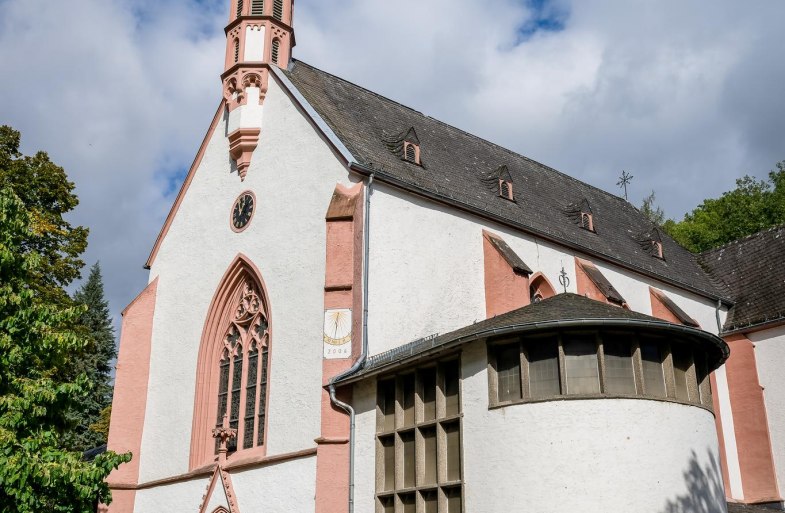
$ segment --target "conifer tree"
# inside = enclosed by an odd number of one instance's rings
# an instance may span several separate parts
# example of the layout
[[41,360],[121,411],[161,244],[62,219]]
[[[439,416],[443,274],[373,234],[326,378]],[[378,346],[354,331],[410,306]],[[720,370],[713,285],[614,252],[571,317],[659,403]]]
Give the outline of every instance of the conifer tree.
[[75,364],[75,374],[85,374],[92,387],[89,393],[76,406],[71,416],[74,425],[67,437],[68,444],[75,449],[87,450],[106,443],[106,433],[101,423],[102,413],[105,417],[111,405],[112,389],[111,363],[116,357],[114,330],[109,312],[108,302],[105,298],[100,264],[96,263],[92,267],[86,281],[74,295],[74,302],[85,307],[86,311],[80,317],[80,327],[91,342],[84,354]]

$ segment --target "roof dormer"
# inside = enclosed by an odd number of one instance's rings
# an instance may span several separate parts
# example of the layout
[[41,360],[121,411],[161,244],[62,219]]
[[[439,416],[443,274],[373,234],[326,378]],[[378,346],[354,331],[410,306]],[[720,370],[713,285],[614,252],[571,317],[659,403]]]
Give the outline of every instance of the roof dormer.
[[501,165],[489,174],[483,177],[482,180],[486,185],[490,191],[502,198],[514,202],[516,201],[513,186],[513,180],[510,171],[506,165]]
[[404,161],[420,166],[422,166],[421,151],[420,141],[413,126],[407,130],[394,136],[384,139],[384,141],[390,151]]
[[588,200],[584,196],[577,201],[569,205],[564,209],[564,213],[577,225],[581,228],[591,232],[596,233],[596,232],[592,208]]
[[653,257],[664,260],[663,241],[662,235],[660,229],[653,225],[652,228],[646,232],[640,234],[637,240],[643,250],[650,254]]

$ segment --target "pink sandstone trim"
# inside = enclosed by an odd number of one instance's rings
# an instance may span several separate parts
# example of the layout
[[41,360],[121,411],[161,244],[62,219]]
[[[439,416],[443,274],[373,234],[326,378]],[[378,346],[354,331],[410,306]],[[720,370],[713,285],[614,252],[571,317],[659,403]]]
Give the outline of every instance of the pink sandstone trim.
[[[116,368],[115,389],[107,448],[118,453],[132,452],[133,459],[110,474],[107,479],[108,485],[125,485],[134,486],[138,483],[142,437],[146,408],[153,323],[157,292],[158,278],[155,278],[123,312],[121,337]],[[135,500],[135,492],[130,491],[117,494],[108,510],[112,513],[132,513]]]
[[731,354],[725,365],[737,447],[743,488],[744,503],[776,502],[781,500],[777,484],[769,432],[767,414],[762,390],[758,378],[754,347],[751,341],[742,335],[724,337],[731,349]]
[[150,254],[144,267],[148,269],[153,265],[154,261],[163,242],[188,190],[195,174],[201,163],[212,135],[217,127],[225,109],[226,102],[222,100],[219,106],[208,130],[201,144],[195,159],[192,164],[174,203],[171,208],[155,242]]
[[[362,327],[362,278],[363,234],[363,192],[368,192],[361,182],[349,188],[338,183],[332,196],[326,215],[326,254],[324,310],[336,308],[350,308],[354,311],[352,331],[352,358],[340,360],[323,360],[323,384],[327,385],[332,377],[349,368],[360,352]],[[349,422],[346,413],[333,406],[328,393],[324,388],[321,400],[321,436],[316,439],[317,447],[316,513],[345,513],[348,508],[347,502],[349,478]],[[340,390],[337,396],[344,401],[351,401],[351,390]]]
[[258,128],[241,128],[236,130],[228,135],[230,155],[236,162],[239,175],[242,181],[246,178],[247,171],[250,166],[253,153],[257,146],[261,130]]
[[[218,365],[223,348],[220,342],[235,306],[239,289],[248,278],[255,283],[262,298],[263,308],[267,313],[268,331],[268,376],[273,360],[273,321],[269,314],[271,307],[264,281],[257,267],[244,254],[238,254],[228,268],[217,288],[210,306],[203,330],[197,363],[196,386],[189,469],[193,470],[203,465],[215,461],[214,442],[211,433],[217,408],[217,396],[219,372]],[[268,431],[267,427],[268,415],[265,415],[264,439],[262,445],[247,449],[239,449],[228,457],[227,467],[235,460],[245,457],[264,457],[266,453]],[[271,381],[268,377],[266,404],[269,405]],[[242,387],[241,400],[246,390]]]
[[665,320],[675,324],[683,324],[679,318],[674,314],[663,300],[661,296],[665,295],[660,291],[649,286],[650,296],[650,300],[652,311],[652,316]]
[[516,273],[512,267],[492,244],[491,239],[502,240],[499,236],[483,229],[484,280],[486,311],[486,317],[488,318],[508,312],[530,304],[529,289],[529,280],[528,276]]

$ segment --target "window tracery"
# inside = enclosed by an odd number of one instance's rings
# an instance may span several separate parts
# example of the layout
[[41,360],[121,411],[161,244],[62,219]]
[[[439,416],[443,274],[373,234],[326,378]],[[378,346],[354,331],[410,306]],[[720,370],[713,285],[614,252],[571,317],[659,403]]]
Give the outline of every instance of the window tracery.
[[226,450],[229,457],[236,451],[253,450],[255,454],[264,455],[266,442],[267,401],[271,335],[270,334],[269,303],[261,276],[255,266],[242,255],[238,256],[224,276],[214,296],[206,320],[199,352],[191,447],[190,468],[194,469],[214,461],[218,451],[218,445],[210,434],[216,428],[225,427],[236,431],[236,437],[227,442]]
[[[223,339],[223,349],[219,365],[220,371],[216,420],[216,427],[221,427],[224,416],[228,416],[230,429],[236,429],[239,436],[228,444],[228,452],[235,452],[238,448],[247,449],[264,443],[264,411],[265,403],[262,397],[266,396],[266,381],[268,358],[268,325],[266,315],[262,310],[262,301],[256,287],[251,282],[246,282],[243,287],[234,316],[227,329]],[[265,377],[263,381],[258,379],[260,375]],[[265,367],[259,368],[260,363]],[[262,352],[261,362],[259,356]]]

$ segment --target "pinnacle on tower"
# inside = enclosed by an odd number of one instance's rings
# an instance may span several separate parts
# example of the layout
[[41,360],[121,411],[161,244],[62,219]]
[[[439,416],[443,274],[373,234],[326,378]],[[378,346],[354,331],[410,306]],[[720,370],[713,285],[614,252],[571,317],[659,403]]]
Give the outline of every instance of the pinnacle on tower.
[[221,77],[223,82],[223,92],[230,111],[251,101],[262,103],[266,93],[270,66],[274,65],[284,68],[288,66],[295,41],[292,25],[294,0],[231,0],[230,20],[225,30],[227,38],[227,46],[224,72]]

